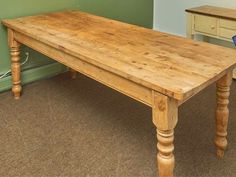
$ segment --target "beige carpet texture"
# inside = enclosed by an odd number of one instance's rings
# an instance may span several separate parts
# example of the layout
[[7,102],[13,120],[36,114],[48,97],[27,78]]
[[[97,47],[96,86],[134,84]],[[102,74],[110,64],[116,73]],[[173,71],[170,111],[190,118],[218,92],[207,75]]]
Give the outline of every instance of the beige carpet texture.
[[[157,177],[156,158],[156,131],[152,121],[150,108],[97,82],[78,74],[77,79],[72,80],[67,73],[55,77],[30,84],[23,87],[23,94],[20,100],[15,101],[10,91],[0,94],[0,177],[153,177]],[[179,121],[175,131],[175,154],[176,160],[175,177],[236,177],[236,82],[234,81],[231,88],[230,105],[230,115],[228,131],[229,146],[223,159],[218,159],[215,154],[215,147],[213,141],[215,133],[215,123],[216,91],[215,85],[210,86],[182,105],[179,110]]]

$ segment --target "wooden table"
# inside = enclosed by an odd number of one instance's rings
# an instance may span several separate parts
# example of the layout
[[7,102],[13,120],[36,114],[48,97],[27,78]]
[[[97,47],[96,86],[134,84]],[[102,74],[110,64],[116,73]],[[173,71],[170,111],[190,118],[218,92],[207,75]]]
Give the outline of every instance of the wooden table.
[[90,77],[126,95],[151,107],[153,112],[153,122],[157,129],[158,148],[159,152],[157,156],[159,172],[159,177],[172,177],[173,173],[175,160],[173,155],[174,145],[174,129],[178,120],[178,106],[211,84],[217,81],[217,87],[216,132],[215,142],[218,156],[222,157],[227,145],[227,141],[226,137],[227,133],[228,111],[228,100],[232,78],[232,71],[236,64],[236,51],[207,43],[199,42],[152,30],[111,20],[104,18],[77,11],[67,11],[55,13],[21,18],[10,20],[4,20],[3,24],[8,27],[9,43],[11,52],[13,91],[15,99],[19,99],[22,90],[20,76],[20,44],[26,45],[81,73]]
[[[231,9],[219,7],[209,6],[199,6],[201,7],[189,8],[191,9],[186,9],[187,15],[187,37],[193,39],[196,34],[199,34],[204,36],[206,42],[210,42],[209,41],[208,37],[219,39],[224,41],[228,41],[232,43],[232,37],[236,35],[236,9]],[[233,73],[233,76],[236,80],[236,68]]]

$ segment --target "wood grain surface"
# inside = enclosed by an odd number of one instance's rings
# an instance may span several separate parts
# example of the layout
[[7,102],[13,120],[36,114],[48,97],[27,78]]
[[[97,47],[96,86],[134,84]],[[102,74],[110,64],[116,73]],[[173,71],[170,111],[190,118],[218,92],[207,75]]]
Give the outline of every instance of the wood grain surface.
[[62,51],[103,69],[134,82],[143,86],[179,100],[187,99],[218,79],[234,68],[236,61],[236,50],[228,49],[222,47],[200,42],[190,40],[180,37],[143,28],[96,16],[78,11],[67,11],[42,15],[20,18],[12,20],[4,20],[3,23],[8,27],[16,31]]

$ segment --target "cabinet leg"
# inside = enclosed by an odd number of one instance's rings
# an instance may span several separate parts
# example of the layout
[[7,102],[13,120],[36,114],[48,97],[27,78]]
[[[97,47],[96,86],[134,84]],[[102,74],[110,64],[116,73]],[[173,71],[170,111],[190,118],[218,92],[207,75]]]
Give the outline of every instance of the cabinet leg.
[[217,83],[217,100],[216,119],[216,134],[215,138],[216,152],[218,157],[222,157],[224,156],[224,152],[227,147],[227,131],[229,112],[228,108],[230,91],[230,86],[232,82],[232,72],[230,72],[220,79]]
[[194,18],[192,14],[191,13],[187,13],[187,26],[186,30],[187,34],[186,32],[186,37],[190,39],[194,39],[194,32],[193,28]]
[[10,47],[11,57],[11,62],[12,78],[12,84],[13,82],[12,90],[15,99],[19,99],[21,94],[22,89],[21,82],[21,73],[20,56],[20,44],[15,41],[15,45]]

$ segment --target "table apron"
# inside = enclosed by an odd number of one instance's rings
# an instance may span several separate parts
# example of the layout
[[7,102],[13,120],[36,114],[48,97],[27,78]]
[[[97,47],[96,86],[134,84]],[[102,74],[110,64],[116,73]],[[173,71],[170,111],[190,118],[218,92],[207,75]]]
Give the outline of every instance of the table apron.
[[58,49],[48,45],[33,38],[18,32],[14,32],[14,39],[19,42],[55,60],[60,63],[77,71],[101,83],[130,97],[151,107],[153,102],[152,95],[152,89],[147,88],[132,81],[126,79],[122,77],[87,62],[77,57],[73,56]]

